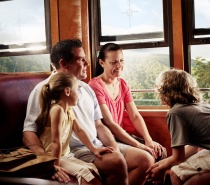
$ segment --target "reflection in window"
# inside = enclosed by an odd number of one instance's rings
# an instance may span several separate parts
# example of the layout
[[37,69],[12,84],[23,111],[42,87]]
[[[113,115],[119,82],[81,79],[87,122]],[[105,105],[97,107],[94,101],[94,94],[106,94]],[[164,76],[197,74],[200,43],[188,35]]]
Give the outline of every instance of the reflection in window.
[[45,11],[44,0],[14,0],[10,1],[0,1],[0,13],[1,11],[0,18],[0,52],[10,52],[42,50],[46,50],[46,40]]
[[209,10],[210,4],[210,0],[194,0],[195,14],[195,28],[210,28],[210,14]]
[[26,72],[31,71],[35,72],[42,71],[50,71],[50,58],[49,54],[50,44],[49,21],[49,16],[47,16],[49,13],[49,0],[9,0],[11,1],[2,0],[0,3],[0,68],[0,72]]
[[[117,41],[122,40],[125,44],[125,40],[128,43],[133,43],[141,41],[142,42],[149,42],[152,37],[152,41],[164,41],[163,22],[163,9],[162,0],[148,0],[144,1],[134,0],[122,0],[118,1],[114,0],[100,0],[101,14],[101,36],[116,36],[112,38]],[[123,35],[127,36],[124,38],[121,36]],[[129,42],[128,40],[134,40]]]

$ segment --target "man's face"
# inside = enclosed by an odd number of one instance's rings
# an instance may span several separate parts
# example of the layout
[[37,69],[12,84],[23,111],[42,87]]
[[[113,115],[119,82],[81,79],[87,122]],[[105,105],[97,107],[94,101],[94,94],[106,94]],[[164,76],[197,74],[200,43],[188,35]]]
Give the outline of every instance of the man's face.
[[87,76],[87,68],[89,65],[89,64],[85,57],[86,57],[84,51],[82,47],[80,48],[75,48],[73,51],[74,55],[74,59],[73,59],[72,63],[69,63],[67,69],[67,73],[70,73],[74,75],[77,79],[82,80],[86,78]]

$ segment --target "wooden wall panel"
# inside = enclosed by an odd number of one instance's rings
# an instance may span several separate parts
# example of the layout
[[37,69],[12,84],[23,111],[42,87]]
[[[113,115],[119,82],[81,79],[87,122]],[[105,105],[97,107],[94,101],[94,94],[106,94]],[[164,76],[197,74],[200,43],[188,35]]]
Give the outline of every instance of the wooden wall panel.
[[58,23],[59,25],[58,20],[58,1],[56,0],[50,0],[50,10],[51,26],[51,42],[53,47],[59,40],[59,27]]
[[184,61],[183,44],[183,40],[182,23],[182,12],[181,7],[182,9],[181,2],[183,0],[172,0],[172,20],[173,38],[173,43],[174,63],[174,67],[180,69],[184,69]]
[[[87,59],[90,61],[89,30],[89,21],[88,4],[88,0],[51,0],[51,6],[52,4],[51,11],[51,21],[52,45],[53,45],[60,40],[69,39],[79,39],[83,42],[83,47],[85,51]],[[91,75],[90,74],[90,67],[89,67],[87,72],[88,76],[86,80],[84,81],[89,81]]]

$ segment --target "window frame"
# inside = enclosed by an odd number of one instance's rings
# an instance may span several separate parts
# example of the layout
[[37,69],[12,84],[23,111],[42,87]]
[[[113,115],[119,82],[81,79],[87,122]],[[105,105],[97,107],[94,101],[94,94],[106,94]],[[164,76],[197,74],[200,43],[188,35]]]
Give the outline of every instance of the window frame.
[[203,35],[210,35],[210,28],[195,28],[195,17],[194,0],[186,0],[182,1],[182,10],[183,14],[182,18],[183,24],[183,32],[184,58],[184,70],[188,72],[189,74],[191,71],[191,51],[190,46],[193,45],[199,45],[210,44],[210,37],[194,38],[194,36]]
[[[49,54],[52,46],[51,41],[51,32],[50,15],[50,1],[48,0],[44,0],[44,4],[45,22],[45,27],[46,45],[46,49],[43,50],[21,51],[7,52],[9,51],[4,52],[0,52],[0,57],[15,56],[30,55],[45,54]],[[13,45],[5,45],[1,46],[0,44],[0,50],[3,49],[7,48],[8,47]],[[33,43],[27,43],[26,45],[35,44]],[[8,0],[4,0],[2,1],[6,1]]]
[[[101,48],[100,43],[102,41],[106,42],[113,41],[113,39],[119,41],[130,38],[131,39],[141,38],[152,34],[158,36],[159,32],[146,33],[142,34],[123,35],[117,36],[101,36],[101,27],[100,6],[100,0],[92,0],[89,2],[90,16],[90,36],[91,44],[90,42],[91,50],[91,64],[92,74],[95,74],[96,63],[97,59],[97,53],[100,49]],[[122,48],[123,49],[133,49],[150,48],[165,47],[169,47],[169,51],[170,65],[172,68],[174,65],[173,51],[172,18],[172,0],[162,0],[163,8],[163,19],[164,41],[160,41],[140,42],[123,44],[119,44]]]

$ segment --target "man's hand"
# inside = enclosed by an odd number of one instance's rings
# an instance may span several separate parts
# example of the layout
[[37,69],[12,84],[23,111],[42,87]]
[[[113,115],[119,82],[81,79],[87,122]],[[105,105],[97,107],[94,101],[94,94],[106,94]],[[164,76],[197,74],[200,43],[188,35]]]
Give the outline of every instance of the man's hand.
[[53,180],[58,180],[59,182],[63,182],[67,183],[70,182],[74,182],[77,180],[74,178],[69,176],[70,174],[63,168],[59,166],[55,165],[54,164],[55,171],[54,175],[52,177]]

